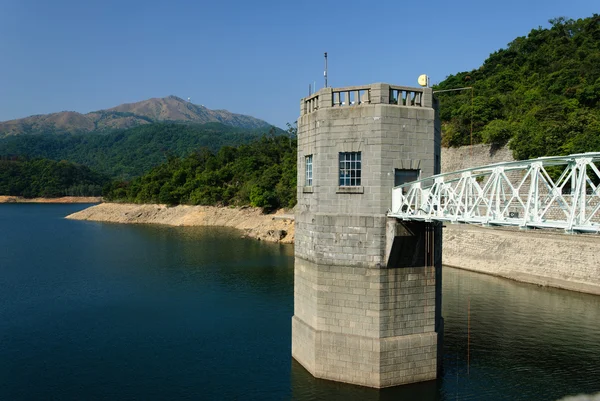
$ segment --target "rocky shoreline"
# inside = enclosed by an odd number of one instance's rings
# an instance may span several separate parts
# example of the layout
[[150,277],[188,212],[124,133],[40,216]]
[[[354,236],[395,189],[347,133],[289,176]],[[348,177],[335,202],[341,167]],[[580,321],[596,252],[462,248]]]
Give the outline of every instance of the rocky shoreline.
[[134,224],[159,224],[175,226],[219,226],[236,228],[242,232],[243,236],[271,242],[277,242],[290,244],[294,242],[294,214],[286,214],[282,209],[272,214],[263,214],[261,209],[248,207],[236,208],[205,206],[193,206],[183,205],[168,207],[164,205],[141,204],[101,203],[65,217],[69,219]]

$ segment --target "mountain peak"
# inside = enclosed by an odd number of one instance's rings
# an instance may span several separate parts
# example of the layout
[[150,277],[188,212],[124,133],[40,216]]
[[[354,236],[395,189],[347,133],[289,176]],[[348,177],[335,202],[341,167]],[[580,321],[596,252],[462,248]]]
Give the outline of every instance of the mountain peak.
[[95,131],[106,131],[114,129],[123,129],[145,124],[164,121],[188,123],[202,123],[217,122],[235,127],[248,128],[265,128],[271,126],[267,122],[250,116],[232,113],[226,110],[210,110],[203,106],[199,106],[173,95],[162,98],[153,98],[133,103],[128,103],[104,110],[100,110],[84,114],[69,111],[28,117],[22,119],[0,122],[0,137],[11,135],[46,133],[85,133]]
[[185,100],[177,96],[173,95],[170,95],[164,98],[161,99],[171,99],[181,102],[186,102]]

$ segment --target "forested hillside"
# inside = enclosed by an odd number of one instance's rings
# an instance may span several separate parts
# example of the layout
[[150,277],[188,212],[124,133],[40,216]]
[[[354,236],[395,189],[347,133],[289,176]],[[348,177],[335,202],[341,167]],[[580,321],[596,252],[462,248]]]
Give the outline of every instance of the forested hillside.
[[250,205],[267,209],[295,206],[296,200],[296,139],[291,136],[264,136],[259,140],[236,148],[228,146],[223,147],[216,153],[204,148],[184,158],[170,157],[167,162],[156,167],[146,174],[129,182],[116,181],[106,188],[104,194],[106,200],[142,203],[221,205]]
[[99,134],[29,135],[11,136],[0,140],[0,156],[15,155],[33,158],[46,158],[56,160],[65,160],[86,165],[94,170],[115,178],[128,179],[144,174],[152,168],[167,160],[168,156],[186,156],[204,146],[215,152],[223,146],[234,146],[247,143],[257,139],[268,132],[279,134],[285,132],[277,128],[265,129],[247,129],[228,126],[218,123],[212,123],[197,125],[166,123],[154,123],[126,130],[117,131],[104,135]]
[[109,181],[107,177],[91,171],[88,167],[63,161],[56,161],[44,159],[27,160],[20,158],[8,159],[4,158],[0,160],[0,195],[21,196],[28,198],[39,197],[84,196],[101,196],[103,186]]
[[433,89],[438,90],[474,86],[473,109],[470,91],[439,93],[440,111],[443,127],[443,142],[445,146],[461,146],[470,144],[471,117],[473,116],[473,143],[508,143],[517,159],[591,151],[600,151],[600,16],[596,14],[590,18],[575,20],[559,18],[550,21],[552,27],[534,29],[525,37],[520,37],[511,42],[507,48],[494,52],[479,69],[450,76]]

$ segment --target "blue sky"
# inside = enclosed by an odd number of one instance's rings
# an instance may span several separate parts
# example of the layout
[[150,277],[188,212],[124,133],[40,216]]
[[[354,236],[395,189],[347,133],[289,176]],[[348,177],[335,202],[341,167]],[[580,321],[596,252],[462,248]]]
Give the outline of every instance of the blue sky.
[[175,95],[212,109],[224,109],[257,117],[282,127],[298,118],[299,99],[308,93],[308,84],[316,81],[318,89],[323,86],[323,52],[329,52],[329,86],[358,85],[379,82],[416,86],[417,75],[428,73],[433,84],[454,73],[479,67],[489,54],[540,25],[547,28],[549,19],[560,16],[578,19],[600,12],[598,0],[519,0],[490,1],[484,0],[432,1],[316,1],[152,0],[0,0],[0,121],[32,115],[68,110],[87,112],[154,97]]

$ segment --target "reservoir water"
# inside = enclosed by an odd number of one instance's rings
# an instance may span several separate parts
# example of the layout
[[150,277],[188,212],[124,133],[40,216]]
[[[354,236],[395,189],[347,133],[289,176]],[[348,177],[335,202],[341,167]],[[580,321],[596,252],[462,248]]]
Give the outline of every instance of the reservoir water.
[[291,317],[293,313],[293,247],[239,238],[239,232],[223,229],[120,225],[66,220],[62,218],[86,205],[22,205],[0,204],[0,400],[363,400],[554,400],[566,395],[600,391],[600,297],[527,285],[445,267],[443,278],[443,312],[446,326],[442,376],[436,381],[379,391],[315,379],[291,359]]

